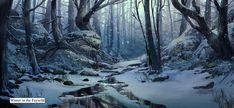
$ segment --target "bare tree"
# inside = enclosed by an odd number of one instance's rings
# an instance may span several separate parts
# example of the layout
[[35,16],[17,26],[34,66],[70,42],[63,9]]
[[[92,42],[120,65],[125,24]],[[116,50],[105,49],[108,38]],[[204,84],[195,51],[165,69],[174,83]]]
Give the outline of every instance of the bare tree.
[[33,44],[31,40],[32,34],[30,15],[30,13],[40,6],[45,0],[42,0],[39,4],[34,7],[30,9],[31,1],[32,0],[24,0],[23,3],[23,7],[24,21],[25,27],[26,37],[26,41],[28,48],[27,47],[27,52],[29,59],[29,61],[33,71],[33,74],[38,74],[39,72],[39,68],[36,57],[34,48]]
[[155,44],[153,40],[152,27],[151,22],[152,24],[151,20],[150,9],[150,0],[145,0],[144,2],[144,6],[145,22],[145,29],[147,40],[149,51],[149,57],[150,57],[149,61],[150,59],[149,64],[150,62],[152,67],[150,67],[154,70],[158,70],[160,69],[159,60],[157,60],[158,56],[155,48]]
[[48,31],[50,31],[50,23],[51,9],[51,0],[47,0],[46,12],[43,20],[43,24],[44,28]]
[[57,11],[56,13],[57,8],[56,4],[57,0],[52,0],[51,5],[51,15],[52,27],[52,31],[55,42],[55,47],[50,49],[46,52],[44,57],[43,58],[51,57],[53,55],[60,49],[68,49],[72,51],[77,54],[80,54],[80,52],[79,52],[65,40],[59,28],[57,17]]
[[6,34],[7,22],[8,16],[10,12],[11,7],[13,0],[1,0],[0,5],[0,94],[3,94],[8,95],[10,94],[6,94],[8,90],[7,87],[8,78],[7,74],[7,70],[6,53],[6,48],[7,38]]
[[[228,7],[228,0],[222,0],[220,4],[217,0],[213,0],[216,8],[218,11],[219,12],[218,17],[218,22],[219,24],[217,28],[217,33],[214,32],[208,25],[205,19],[200,13],[200,9],[197,5],[195,0],[193,0],[192,5],[194,9],[193,10],[189,8],[188,8],[182,4],[177,0],[172,0],[172,3],[176,9],[180,11],[185,17],[186,19],[193,28],[197,30],[205,36],[207,40],[209,45],[212,47],[219,57],[225,60],[229,60],[233,55],[233,51],[229,40],[228,37],[228,29],[227,27],[228,23],[227,19]],[[197,23],[192,22],[191,19],[192,19]]]
[[79,5],[77,0],[74,0],[75,5],[77,9],[76,24],[79,29],[84,30],[91,30],[91,27],[89,23],[90,21],[91,16],[96,12],[105,7],[109,5],[115,4],[118,3],[125,1],[127,0],[108,0],[106,3],[105,0],[94,0],[94,5],[87,11],[86,12],[87,2],[86,0],[80,0],[80,1]]

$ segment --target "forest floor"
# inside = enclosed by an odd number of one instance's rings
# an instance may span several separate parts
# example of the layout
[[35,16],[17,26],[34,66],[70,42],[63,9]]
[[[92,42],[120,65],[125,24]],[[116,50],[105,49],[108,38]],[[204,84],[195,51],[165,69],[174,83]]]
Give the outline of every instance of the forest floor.
[[[129,61],[124,61],[113,65],[113,69],[109,70],[100,70],[96,71],[88,68],[84,69],[85,71],[89,71],[99,75],[82,75],[76,74],[56,75],[62,78],[73,82],[75,84],[69,85],[65,85],[57,81],[51,80],[46,80],[42,82],[30,81],[26,81],[20,84],[20,88],[14,90],[14,97],[42,97],[46,99],[46,104],[18,104],[19,107],[26,108],[39,108],[49,106],[50,108],[54,108],[59,107],[66,108],[70,106],[72,108],[82,107],[90,108],[103,107],[116,108],[120,107],[137,108],[149,107],[154,108],[219,108],[215,100],[219,96],[219,92],[221,89],[226,92],[224,93],[233,94],[234,87],[227,85],[225,81],[221,82],[222,78],[221,77],[210,79],[204,78],[210,75],[207,73],[203,73],[202,67],[199,67],[192,70],[174,70],[169,68],[165,68],[163,72],[162,76],[171,76],[168,80],[163,81],[155,82],[148,80],[150,76],[145,75],[145,67],[140,67],[141,61],[139,60],[133,60]],[[214,88],[210,89],[195,89],[192,87],[198,86],[205,85],[210,82],[214,82],[215,84]],[[50,76],[49,74],[45,74],[45,76]]]

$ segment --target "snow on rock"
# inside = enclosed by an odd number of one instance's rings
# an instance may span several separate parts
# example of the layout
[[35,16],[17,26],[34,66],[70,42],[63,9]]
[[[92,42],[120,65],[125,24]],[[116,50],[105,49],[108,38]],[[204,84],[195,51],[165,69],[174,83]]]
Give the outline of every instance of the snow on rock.
[[94,32],[92,31],[74,31],[76,32],[69,33],[66,38],[68,38],[68,40],[73,41],[79,39],[84,41],[82,42],[81,43],[91,46],[96,49],[99,49],[101,43],[100,36]]
[[81,65],[82,65],[80,61],[84,61],[87,62],[90,60],[85,57],[81,55],[78,55],[71,51],[67,50],[58,50],[52,57],[48,58],[48,60],[42,62],[44,63],[39,63],[43,66],[50,66],[52,70],[53,69],[60,69],[76,71],[82,69]]
[[207,42],[207,40],[203,40],[196,50],[194,51],[194,55],[200,59],[207,59],[215,57],[215,53],[213,49],[211,48]]
[[23,76],[18,80],[25,81],[31,81],[32,79],[28,76]]
[[184,33],[179,37],[175,39],[165,48],[164,53],[163,55],[176,56],[187,59],[188,58],[192,56],[193,51],[197,48],[201,41],[200,40],[196,35],[191,34],[190,35],[188,31],[187,31]]

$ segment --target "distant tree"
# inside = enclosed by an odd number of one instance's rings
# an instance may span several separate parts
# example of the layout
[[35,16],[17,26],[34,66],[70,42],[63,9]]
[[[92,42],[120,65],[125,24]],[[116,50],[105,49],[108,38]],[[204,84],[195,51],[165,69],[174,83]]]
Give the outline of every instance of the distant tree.
[[101,27],[99,19],[99,14],[97,13],[96,12],[93,16],[93,24],[94,30],[98,33],[96,34],[101,35],[101,28],[100,25]]
[[71,32],[75,30],[75,25],[76,27],[75,23],[75,19],[74,15],[75,17],[74,10],[74,5],[73,0],[69,0],[68,13],[68,32]]
[[110,27],[109,30],[110,34],[109,32],[109,38],[110,38],[109,42],[110,42],[108,47],[108,51],[107,52],[109,53],[113,50],[113,46],[114,42],[113,44],[114,34],[114,17],[113,13],[114,15],[113,10],[113,5],[110,5],[110,11],[109,9],[110,14],[110,18],[109,23],[110,24],[109,27]]
[[45,29],[49,32],[50,30],[50,23],[51,9],[51,0],[47,0],[46,8],[46,12],[44,18],[43,17],[43,22],[42,23]]
[[171,4],[170,0],[167,0],[168,9],[170,21],[170,26],[171,24],[170,29],[170,33],[172,34],[170,34],[172,38],[174,37],[173,34],[174,30],[174,26],[173,21],[171,9]]
[[11,7],[13,0],[1,0],[0,3],[0,94],[2,94],[9,95],[7,94],[6,94],[8,90],[7,88],[8,76],[7,72],[6,51],[7,38],[6,33],[7,25],[7,21],[9,13],[10,13]]
[[[233,50],[231,46],[230,42],[228,38],[228,22],[227,18],[228,14],[228,9],[229,3],[228,5],[228,0],[221,0],[220,4],[218,0],[213,0],[215,6],[218,12],[218,18],[217,33],[211,29],[207,23],[206,19],[200,13],[200,9],[197,5],[196,0],[194,0],[192,1],[192,5],[193,9],[187,7],[180,3],[179,0],[172,0],[172,3],[176,9],[180,11],[185,17],[186,19],[193,28],[197,30],[204,35],[207,40],[209,45],[212,47],[219,57],[225,60],[230,60],[233,55]],[[197,23],[192,22],[191,19],[192,19]]]

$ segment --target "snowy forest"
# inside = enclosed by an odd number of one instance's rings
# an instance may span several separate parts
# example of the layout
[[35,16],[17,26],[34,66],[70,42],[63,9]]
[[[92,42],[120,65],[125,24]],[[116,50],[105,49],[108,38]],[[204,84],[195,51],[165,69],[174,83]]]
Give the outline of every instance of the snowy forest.
[[[0,0],[0,108],[234,108],[234,14],[234,0]],[[17,100],[15,98],[29,98],[33,99],[40,98],[40,100],[30,102]]]

